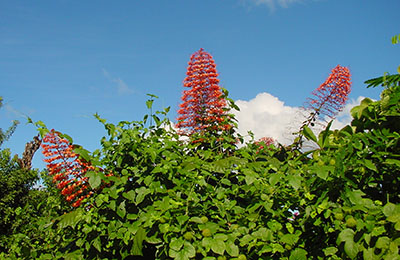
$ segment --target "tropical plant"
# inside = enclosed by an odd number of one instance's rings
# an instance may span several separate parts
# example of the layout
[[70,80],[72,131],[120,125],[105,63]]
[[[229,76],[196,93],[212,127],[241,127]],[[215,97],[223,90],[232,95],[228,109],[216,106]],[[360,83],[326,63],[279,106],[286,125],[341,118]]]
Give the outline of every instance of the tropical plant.
[[[240,147],[235,146],[236,138],[228,134],[210,135],[205,130],[191,135],[216,140],[205,147],[196,142],[181,141],[180,132],[176,132],[167,118],[160,119],[158,115],[166,116],[169,109],[152,113],[153,98],[146,103],[151,112],[140,121],[112,124],[96,115],[108,134],[100,140],[102,148],[92,153],[73,145],[72,139],[63,134],[57,134],[65,148],[74,164],[80,159],[93,168],[82,175],[93,194],[80,202],[87,207],[69,208],[69,212],[61,211],[56,217],[54,208],[49,207],[50,216],[38,218],[34,226],[39,236],[30,235],[14,240],[16,245],[26,248],[24,252],[15,247],[6,256],[45,259],[174,259],[178,260],[197,259],[214,260],[229,259],[399,259],[400,228],[400,88],[397,82],[380,81],[384,87],[380,100],[365,99],[351,111],[353,118],[352,123],[339,130],[330,131],[331,121],[317,137],[310,129],[311,120],[303,126],[299,135],[315,144],[315,149],[306,152],[277,144],[260,149],[260,143],[252,142]],[[349,78],[345,70],[336,73],[315,92],[314,110],[326,116],[333,116],[342,106],[349,90]],[[43,136],[49,132],[42,123],[37,123]],[[235,105],[226,97],[228,110]],[[155,121],[148,126],[149,119]]]
[[176,127],[179,129],[181,134],[190,135],[197,133],[203,133],[207,131],[217,132],[222,131],[226,131],[232,128],[232,125],[226,122],[226,112],[227,103],[219,85],[219,81],[215,63],[212,56],[201,48],[191,56],[187,70],[186,77],[183,84],[188,90],[183,90],[182,103],[178,111],[178,115]]
[[81,205],[82,200],[90,196],[93,192],[88,189],[88,178],[85,176],[88,171],[93,171],[95,168],[88,163],[84,161],[84,159],[74,152],[74,147],[67,138],[61,138],[61,134],[53,129],[48,132],[44,137],[42,142],[43,154],[47,158],[43,160],[47,163],[48,174],[53,177],[53,182],[56,183],[57,188],[61,190],[61,194],[65,196],[67,201],[71,202],[73,207],[77,207]]
[[305,111],[311,111],[306,119],[302,124],[295,140],[295,147],[299,148],[302,145],[303,137],[302,133],[304,129],[314,126],[318,119],[324,120],[324,116],[330,119],[334,119],[337,114],[342,110],[348,98],[348,96],[351,90],[350,72],[348,68],[338,65],[332,69],[331,73],[324,83],[323,83],[316,89],[312,93],[312,97],[308,99],[303,107]]

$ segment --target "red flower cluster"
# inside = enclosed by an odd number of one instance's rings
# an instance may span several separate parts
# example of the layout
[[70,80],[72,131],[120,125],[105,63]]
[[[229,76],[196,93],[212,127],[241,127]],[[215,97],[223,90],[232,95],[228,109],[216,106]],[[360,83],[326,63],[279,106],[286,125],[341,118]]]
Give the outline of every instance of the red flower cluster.
[[229,124],[223,123],[225,113],[226,101],[222,96],[222,92],[219,86],[219,81],[215,63],[211,55],[202,49],[200,49],[191,56],[185,79],[183,85],[190,89],[183,91],[182,102],[178,111],[177,126],[182,134],[190,135],[194,133],[199,133],[208,130],[213,130],[222,131],[230,129],[232,126]]
[[266,148],[264,147],[269,147],[270,145],[275,144],[275,140],[271,137],[263,137],[261,138],[257,141],[254,143],[259,146],[259,150]]
[[61,193],[65,196],[67,201],[72,202],[72,207],[79,207],[83,199],[88,197],[94,192],[88,191],[88,178],[84,176],[86,172],[95,168],[89,164],[82,161],[77,154],[73,152],[73,145],[69,143],[69,141],[63,138],[60,138],[59,133],[52,129],[43,139],[42,145],[43,150],[42,152],[47,158],[43,160],[47,163],[47,167],[50,176],[53,176],[53,182],[57,184],[57,188],[61,190]]
[[336,114],[342,110],[348,98],[348,94],[350,93],[351,89],[350,73],[348,68],[337,65],[332,71],[331,73],[324,83],[320,85],[317,89],[312,92],[313,98],[308,98],[305,108],[313,110],[316,114],[320,115],[324,115],[329,117],[333,119],[336,115]]

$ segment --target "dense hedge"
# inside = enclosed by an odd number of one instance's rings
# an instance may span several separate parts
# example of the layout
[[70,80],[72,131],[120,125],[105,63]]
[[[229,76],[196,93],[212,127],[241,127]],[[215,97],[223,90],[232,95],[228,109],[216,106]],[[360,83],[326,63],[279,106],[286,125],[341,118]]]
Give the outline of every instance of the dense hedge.
[[[384,88],[380,100],[374,101],[367,98],[352,110],[353,122],[340,130],[329,130],[330,125],[316,137],[308,127],[303,128],[304,136],[315,143],[316,150],[306,151],[277,145],[262,148],[251,142],[237,146],[237,135],[205,136],[201,142],[182,141],[166,119],[160,119],[167,111],[149,115],[139,122],[121,122],[115,126],[98,117],[109,134],[101,140],[102,149],[91,153],[79,148],[75,149],[83,159],[98,169],[87,174],[94,195],[84,201],[84,206],[57,217],[38,218],[31,228],[37,231],[35,236],[13,236],[13,249],[6,256],[10,258],[65,259],[293,259],[399,259],[400,232],[400,123],[400,85],[395,81]],[[154,125],[149,126],[150,117]]]

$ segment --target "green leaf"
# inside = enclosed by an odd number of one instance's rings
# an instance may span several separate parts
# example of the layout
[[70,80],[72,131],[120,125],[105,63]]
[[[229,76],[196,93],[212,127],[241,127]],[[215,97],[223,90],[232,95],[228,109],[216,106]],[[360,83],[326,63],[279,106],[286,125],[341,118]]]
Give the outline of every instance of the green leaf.
[[280,236],[280,241],[285,244],[294,245],[298,240],[298,236],[294,234],[284,234],[281,238]]
[[183,239],[172,238],[170,243],[169,246],[172,249],[176,251],[178,251],[182,248],[184,241]]
[[320,148],[322,148],[326,147],[329,143],[329,139],[328,137],[330,132],[329,130],[333,121],[334,120],[331,120],[326,127],[324,131],[323,131],[319,134],[319,138],[318,142],[317,142]]
[[180,226],[182,226],[189,218],[190,217],[186,215],[182,215],[177,217],[176,218]]
[[153,94],[147,93],[149,94],[145,94],[148,96],[152,98],[159,98],[159,97]]
[[369,248],[367,249],[363,249],[363,256],[364,260],[373,260],[377,259],[376,255],[374,253],[374,248]]
[[307,258],[307,251],[303,250],[305,249],[300,248],[296,248],[296,249],[292,251],[290,255],[289,260],[306,260]]
[[188,221],[192,222],[202,224],[203,222],[201,218],[199,217],[193,217]]
[[142,256],[143,255],[142,250],[143,246],[143,242],[146,238],[146,234],[145,230],[141,227],[139,227],[134,237],[133,243],[132,247],[131,252],[133,255],[138,255]]
[[201,245],[205,248],[208,250],[206,251],[210,250],[211,246],[212,242],[213,244],[213,239],[209,237],[204,237],[201,242]]
[[154,100],[147,100],[146,103],[147,108],[150,109],[151,109],[153,104]]
[[115,200],[111,200],[109,204],[108,205],[111,210],[115,211],[116,207],[116,201]]
[[400,213],[400,207],[394,204],[389,202],[390,203],[388,203],[384,206],[382,210],[385,216],[388,217],[397,213]]
[[59,225],[58,223],[59,228],[63,229],[69,226],[70,226],[73,228],[75,228],[76,224],[80,221],[80,218],[82,214],[82,210],[79,208],[77,209],[75,209],[75,210],[68,213],[60,216],[59,218],[60,220]]
[[387,218],[388,221],[393,223],[400,222],[400,213],[396,213],[391,215]]
[[324,166],[315,165],[311,167],[310,166],[310,170],[316,173],[317,176],[322,179],[325,180],[328,178],[330,172],[334,170],[334,168],[333,166],[329,166],[323,165]]
[[229,240],[225,243],[226,245],[226,250],[229,255],[233,257],[237,257],[239,254],[239,247],[236,245],[235,245],[233,241]]
[[47,129],[46,125],[41,121],[40,120],[35,123],[36,126],[40,126],[42,128]]
[[355,232],[351,229],[348,228],[343,230],[339,233],[337,240],[337,242],[338,246],[341,242],[352,241],[353,241]]
[[379,237],[377,241],[376,242],[376,248],[382,249],[386,249],[388,248],[390,243],[390,239],[388,237],[384,236],[385,237]]
[[276,232],[282,229],[282,225],[277,221],[276,220],[272,220],[268,222],[267,225],[273,232]]
[[376,167],[371,160],[364,160],[364,163],[367,168],[376,172],[377,172],[377,168]]
[[136,205],[140,204],[144,199],[146,195],[150,193],[150,190],[145,187],[140,187],[135,190],[137,195],[136,196]]
[[297,189],[301,187],[301,183],[303,179],[301,176],[295,175],[289,175],[288,174],[287,179],[289,183],[293,188],[297,190]]
[[397,222],[394,227],[396,227],[394,228],[398,231],[400,231],[400,222]]
[[226,250],[226,246],[224,241],[220,239],[213,239],[213,243],[211,245],[211,250],[215,253],[221,255],[223,255],[225,250]]
[[133,190],[129,190],[131,191],[125,192],[122,194],[124,198],[125,198],[133,202],[135,201],[135,198],[136,194]]
[[381,226],[377,227],[374,227],[371,233],[372,236],[380,236],[380,235],[385,233],[386,231],[384,227],[385,226]]
[[196,251],[193,245],[190,243],[186,241],[185,240],[184,245],[183,251],[184,251],[186,256],[189,258],[191,258],[195,257]]
[[400,167],[400,160],[394,159],[387,159],[383,162],[386,164],[397,165],[395,166]]
[[101,252],[101,244],[100,237],[96,237],[93,241],[92,244],[94,248],[96,248],[97,251]]
[[344,250],[347,255],[352,259],[354,259],[357,255],[359,251],[358,249],[358,245],[353,241],[346,241],[344,245]]
[[336,247],[329,247],[323,250],[325,255],[326,256],[330,256],[335,255],[338,250]]
[[183,248],[179,251],[178,252],[175,250],[171,248],[170,248],[169,252],[169,256],[177,260],[187,260],[191,258],[195,257],[196,251],[193,245],[186,241],[185,240]]
[[122,219],[126,214],[125,203],[125,199],[122,203],[121,202],[117,209],[117,213]]
[[365,195],[365,193],[360,190],[353,190],[351,191],[347,191],[346,195],[347,195],[350,201],[355,205],[363,204],[362,203],[363,198],[361,197]]
[[281,173],[275,173],[271,174],[271,175],[269,179],[269,183],[273,186],[276,185],[279,181],[284,175]]
[[304,136],[309,140],[311,140],[315,142],[316,143],[317,143],[317,139],[315,135],[311,129],[307,126],[304,126],[303,132],[302,130]]
[[242,172],[245,174],[245,180],[247,185],[250,185],[259,177],[257,173],[251,170],[246,169]]
[[258,230],[252,233],[252,237],[253,236],[256,238],[260,239],[264,241],[269,241],[273,239],[273,232],[270,230],[266,228],[263,227]]
[[351,229],[348,228],[341,231],[337,239],[337,243],[339,246],[341,242],[345,242],[344,247],[345,253],[352,259],[356,257],[359,251],[358,250],[358,246],[354,241],[354,236],[355,232]]
[[351,109],[351,114],[353,118],[360,119],[362,115],[364,110],[373,102],[372,100],[368,98],[364,98],[361,102],[360,105],[356,106]]
[[78,155],[86,161],[89,162],[91,157],[90,156],[88,151],[79,146],[75,148],[74,147],[73,151],[78,154],[80,154]]
[[89,185],[90,185],[92,189],[96,189],[101,183],[101,178],[100,173],[98,173],[94,171],[89,171],[85,176],[89,178]]

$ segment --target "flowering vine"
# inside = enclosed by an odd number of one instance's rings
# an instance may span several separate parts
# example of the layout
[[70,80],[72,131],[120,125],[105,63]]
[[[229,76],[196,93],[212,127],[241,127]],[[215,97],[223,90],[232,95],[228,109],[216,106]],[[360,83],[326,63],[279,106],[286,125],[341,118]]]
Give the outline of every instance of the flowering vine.
[[206,131],[222,131],[229,130],[233,126],[226,121],[226,109],[227,103],[219,85],[219,81],[215,63],[211,55],[201,48],[191,56],[187,70],[187,76],[183,82],[183,86],[190,89],[183,91],[182,102],[178,111],[177,126],[181,134],[190,135],[197,133],[203,133]]
[[43,149],[42,153],[47,158],[43,160],[47,163],[47,168],[49,172],[49,175],[53,177],[53,182],[56,183],[57,187],[65,197],[67,201],[71,202],[73,207],[80,207],[82,200],[90,196],[93,192],[88,190],[88,178],[84,175],[90,170],[94,170],[93,166],[79,158],[78,154],[73,152],[74,146],[66,139],[60,137],[60,134],[53,129],[46,134],[41,145]]

